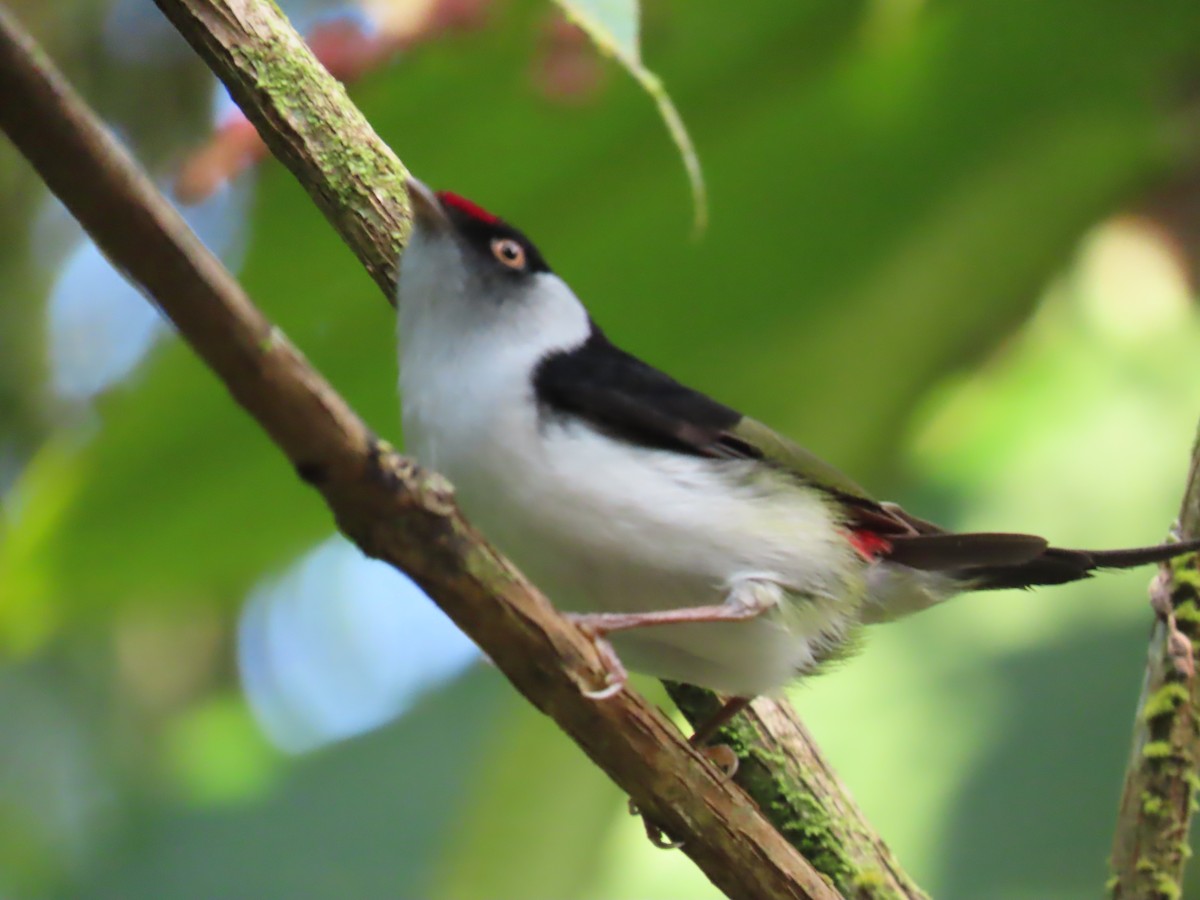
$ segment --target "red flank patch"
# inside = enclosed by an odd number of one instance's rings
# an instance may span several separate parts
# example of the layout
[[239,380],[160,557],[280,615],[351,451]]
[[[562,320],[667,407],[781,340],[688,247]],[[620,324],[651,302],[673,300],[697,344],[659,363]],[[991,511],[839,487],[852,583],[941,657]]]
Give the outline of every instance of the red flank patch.
[[873,562],[891,552],[893,543],[876,533],[865,530],[852,530],[847,532],[847,537],[852,546],[866,561]]

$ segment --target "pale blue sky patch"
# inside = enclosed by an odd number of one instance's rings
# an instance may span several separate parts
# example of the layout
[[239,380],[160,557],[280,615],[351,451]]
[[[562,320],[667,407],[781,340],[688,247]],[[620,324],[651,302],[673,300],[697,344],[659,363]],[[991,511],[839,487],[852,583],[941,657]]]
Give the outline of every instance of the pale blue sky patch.
[[[47,334],[51,388],[57,396],[72,400],[88,400],[126,378],[138,365],[168,326],[155,307],[113,266],[90,239],[81,235],[59,267],[47,301]],[[231,269],[239,268],[244,257],[247,238],[247,217],[253,194],[254,174],[250,173],[221,187],[202,203],[179,207],[184,218],[203,242]],[[54,214],[48,211],[43,220],[55,220]]]
[[480,656],[476,646],[409,580],[387,564],[368,559],[340,536],[333,536],[305,555],[282,575],[264,580],[252,591],[238,627],[238,656],[243,688],[255,716],[271,740],[286,751],[301,752],[378,727],[403,713],[422,695],[454,677]]

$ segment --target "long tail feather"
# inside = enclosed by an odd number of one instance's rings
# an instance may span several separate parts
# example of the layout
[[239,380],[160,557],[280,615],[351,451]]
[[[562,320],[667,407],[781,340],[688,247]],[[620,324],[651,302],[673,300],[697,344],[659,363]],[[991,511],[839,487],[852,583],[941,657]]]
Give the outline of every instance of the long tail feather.
[[1049,543],[1044,539],[1033,535],[1002,533],[958,533],[941,532],[919,535],[889,536],[887,558],[894,562],[925,571],[951,571],[971,567],[1001,567],[1021,564],[1034,560],[1047,551]]
[[953,573],[976,589],[1022,588],[1065,583],[1090,577],[1094,571],[1102,569],[1124,569],[1164,561],[1186,553],[1200,550],[1200,541],[1191,541],[1128,549],[1093,551],[1048,547],[1036,558],[1014,564],[966,567]]

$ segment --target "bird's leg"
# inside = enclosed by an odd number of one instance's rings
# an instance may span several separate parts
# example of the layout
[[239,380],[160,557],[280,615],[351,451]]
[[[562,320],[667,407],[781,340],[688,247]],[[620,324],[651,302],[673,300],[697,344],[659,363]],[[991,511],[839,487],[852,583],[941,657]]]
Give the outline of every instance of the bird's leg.
[[740,591],[732,593],[724,603],[706,606],[626,613],[567,613],[567,618],[592,637],[604,637],[613,633],[663,625],[746,621],[757,617],[777,606],[778,599],[774,597],[760,599],[757,591],[753,596],[753,600],[749,602]]
[[752,698],[737,696],[728,699],[723,704],[714,714],[697,725],[689,742],[694,747],[698,749],[705,747],[712,738],[716,736],[716,732],[730,721],[739,713],[749,706]]
[[595,691],[586,691],[585,695],[593,699],[605,699],[619,693],[627,679],[627,674],[607,636],[613,633],[647,627],[683,624],[735,622],[753,619],[775,608],[782,598],[782,591],[777,583],[761,579],[745,579],[733,584],[723,603],[695,607],[620,613],[567,613],[567,618],[591,638],[608,670],[605,687]]
[[[592,697],[611,696],[620,690],[624,683],[625,671],[606,636],[612,632],[657,625],[745,621],[766,613],[777,606],[781,598],[779,585],[764,580],[746,580],[735,586],[723,604],[670,610],[629,613],[569,614],[569,618],[591,637],[603,658],[619,665],[620,680],[615,680],[611,668],[608,686],[600,691],[586,694]],[[738,757],[728,745],[707,745],[718,730],[749,705],[752,698],[737,696],[725,701],[719,710],[695,729],[688,743],[721,771],[726,779],[733,777],[738,767]],[[675,849],[681,846],[681,842],[670,839],[658,825],[643,815],[643,824],[652,843],[662,849]],[[630,814],[642,815],[631,799],[629,806]]]

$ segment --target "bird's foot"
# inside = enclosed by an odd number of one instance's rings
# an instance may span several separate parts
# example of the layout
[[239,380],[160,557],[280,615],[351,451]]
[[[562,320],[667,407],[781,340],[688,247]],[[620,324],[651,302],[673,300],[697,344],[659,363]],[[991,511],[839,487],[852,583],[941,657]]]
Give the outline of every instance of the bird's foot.
[[663,828],[653,821],[643,813],[631,798],[628,802],[628,813],[633,816],[640,816],[647,836],[653,845],[659,849],[670,850],[677,849],[683,846],[683,841],[669,838]]
[[607,636],[607,630],[597,622],[598,617],[586,614],[569,614],[565,616],[576,625],[591,641],[596,650],[605,674],[604,687],[581,691],[585,697],[598,701],[608,699],[620,693],[628,680],[628,673]]
[[676,840],[668,837],[665,831],[647,817],[643,817],[643,823],[646,834],[650,841],[656,848],[664,850],[673,850],[681,848],[685,843],[681,840]]
[[778,585],[751,579],[732,592],[725,602],[716,605],[621,613],[568,613],[566,617],[591,639],[607,671],[605,687],[583,693],[593,699],[606,699],[620,692],[627,680],[627,672],[606,637],[613,633],[655,626],[702,623],[737,622],[755,618],[777,607],[781,596]]
[[689,741],[690,745],[723,773],[725,781],[732,779],[738,770],[740,760],[732,747],[726,744],[709,744],[717,735],[720,729],[729,723],[739,713],[748,707],[751,702],[749,698],[736,696],[727,699],[717,711],[706,720],[699,723]]
[[722,781],[728,781],[736,775],[740,764],[739,758],[731,746],[724,744],[707,745],[694,748],[722,773]]

